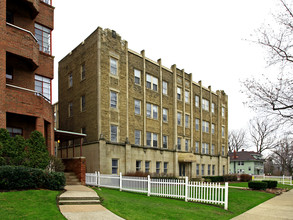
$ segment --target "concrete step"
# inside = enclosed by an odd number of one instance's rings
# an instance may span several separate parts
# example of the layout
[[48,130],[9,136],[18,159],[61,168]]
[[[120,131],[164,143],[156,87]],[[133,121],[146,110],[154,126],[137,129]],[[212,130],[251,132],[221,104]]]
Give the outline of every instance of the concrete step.
[[100,200],[61,200],[60,202],[59,200],[59,205],[83,205],[96,204],[100,204]]
[[71,200],[99,200],[99,196],[91,197],[87,196],[89,197],[60,197],[59,196],[58,201]]
[[77,177],[73,176],[75,177],[66,177],[66,180],[72,181],[76,181],[74,180],[79,181]]
[[67,181],[66,179],[66,185],[81,185],[81,182],[77,181]]

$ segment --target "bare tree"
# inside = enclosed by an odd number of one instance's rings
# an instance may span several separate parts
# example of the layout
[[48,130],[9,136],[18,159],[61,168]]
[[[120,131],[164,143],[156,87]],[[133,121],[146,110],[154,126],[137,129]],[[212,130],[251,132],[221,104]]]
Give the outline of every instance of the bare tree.
[[274,65],[279,68],[279,72],[276,76],[276,79],[268,80],[270,79],[264,77],[261,81],[256,80],[255,78],[247,79],[243,82],[244,90],[243,92],[247,94],[248,99],[247,104],[255,110],[266,113],[270,115],[275,115],[279,116],[279,120],[290,121],[292,124],[293,116],[293,78],[291,73],[289,73],[293,63],[293,6],[285,2],[285,0],[279,0],[282,9],[280,13],[274,16],[275,24],[268,25],[263,27],[258,30],[259,35],[257,43],[264,47],[268,52],[268,61],[269,65]]
[[242,129],[238,130],[233,130],[229,132],[228,137],[228,142],[229,152],[233,152],[235,150],[237,153],[242,147],[242,149],[247,148],[246,141],[246,131]]
[[275,146],[276,140],[276,132],[278,128],[278,124],[274,122],[269,120],[269,118],[267,118],[255,117],[249,121],[250,140],[252,144],[252,147],[255,147],[257,152],[261,153],[266,150],[271,149]]

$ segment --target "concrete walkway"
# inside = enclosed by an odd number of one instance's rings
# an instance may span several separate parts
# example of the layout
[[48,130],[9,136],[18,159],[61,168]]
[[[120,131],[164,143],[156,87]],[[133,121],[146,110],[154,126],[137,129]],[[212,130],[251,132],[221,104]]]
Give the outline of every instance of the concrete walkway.
[[120,220],[123,219],[108,210],[99,204],[85,204],[89,201],[95,201],[98,196],[94,190],[84,186],[80,185],[68,185],[64,187],[66,191],[60,195],[60,199],[59,203],[63,202],[67,200],[71,201],[76,200],[76,203],[79,203],[80,200],[80,204],[75,204],[73,203],[69,205],[59,205],[60,211],[67,219],[72,220],[88,220],[92,219],[105,220]]
[[271,199],[257,206],[238,216],[232,219],[235,220],[255,220],[253,219],[262,220],[277,220],[293,219],[293,190],[288,191],[282,194]]

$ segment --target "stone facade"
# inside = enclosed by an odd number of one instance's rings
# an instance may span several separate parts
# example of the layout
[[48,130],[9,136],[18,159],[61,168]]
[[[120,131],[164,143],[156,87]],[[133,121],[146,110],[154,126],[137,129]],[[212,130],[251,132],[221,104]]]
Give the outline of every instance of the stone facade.
[[[27,138],[33,130],[38,130],[45,136],[49,152],[53,155],[54,138],[53,109],[51,103],[51,81],[53,78],[53,64],[54,58],[51,54],[51,32],[54,27],[53,17],[54,7],[40,0],[25,0],[21,1],[3,0],[0,4],[0,128],[7,128],[12,135],[20,134]],[[43,27],[48,32],[45,36]],[[35,25],[38,25],[39,33]],[[37,83],[36,74],[39,78]]]
[[[122,172],[123,174],[139,170],[144,172],[157,173],[161,175],[198,177],[204,175],[221,175],[228,172],[229,166],[229,160],[227,156],[228,118],[228,99],[224,91],[213,92],[210,87],[203,87],[201,81],[197,83],[192,81],[192,74],[189,74],[173,65],[170,69],[163,66],[160,59],[156,62],[146,57],[143,50],[140,54],[129,49],[127,41],[123,40],[116,32],[107,29],[97,28],[93,33],[59,62],[59,125],[61,130],[72,130],[76,132],[85,132],[87,136],[83,149],[83,154],[87,159],[87,172],[99,171],[103,173]],[[177,119],[181,113],[181,121]]]

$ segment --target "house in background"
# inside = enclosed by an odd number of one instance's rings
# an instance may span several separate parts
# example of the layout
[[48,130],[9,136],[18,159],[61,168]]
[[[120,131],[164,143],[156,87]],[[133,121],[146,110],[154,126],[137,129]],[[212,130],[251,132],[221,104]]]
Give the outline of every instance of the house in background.
[[51,35],[54,25],[54,8],[49,0],[2,0],[0,3],[0,99],[0,128],[6,128],[9,132],[11,136],[21,135],[25,138],[29,137],[31,132],[35,130],[39,131],[44,135],[49,152],[53,155],[54,137],[54,127],[53,110],[51,102],[52,98],[52,86],[51,82],[53,78],[53,64],[54,58],[52,55]]
[[235,174],[244,174],[259,175],[263,175],[264,173],[264,163],[265,161],[260,153],[255,152],[251,151],[246,151],[242,150],[242,151],[231,153],[229,153],[230,161],[230,173]]

